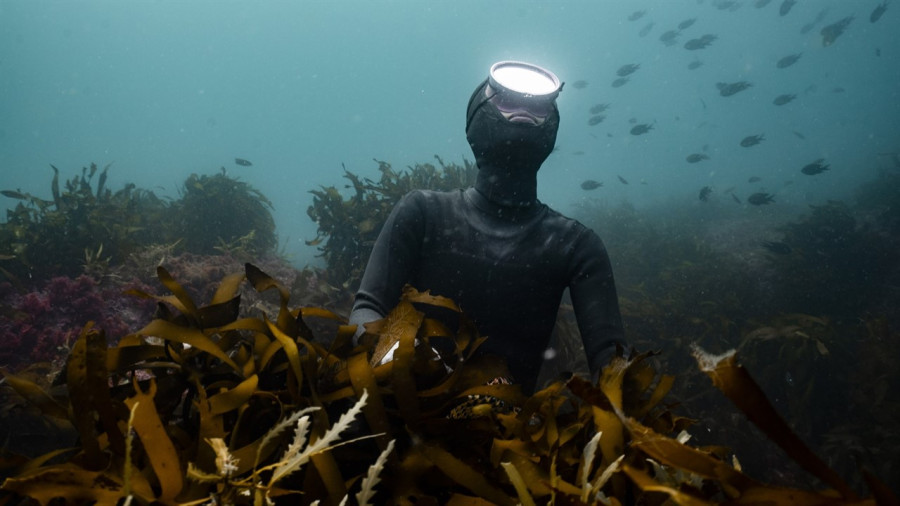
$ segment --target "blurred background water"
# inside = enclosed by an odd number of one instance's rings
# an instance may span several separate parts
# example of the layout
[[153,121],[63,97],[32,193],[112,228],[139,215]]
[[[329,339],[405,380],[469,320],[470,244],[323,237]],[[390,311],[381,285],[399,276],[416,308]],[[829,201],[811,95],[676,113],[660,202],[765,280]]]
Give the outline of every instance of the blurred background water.
[[[464,109],[470,94],[495,60],[518,59],[546,66],[567,83],[559,99],[562,120],[557,149],[540,172],[540,199],[567,215],[586,198],[647,208],[661,205],[699,206],[698,189],[710,185],[713,198],[729,202],[728,189],[742,200],[757,190],[773,194],[780,213],[789,213],[844,196],[882,170],[897,170],[900,147],[900,8],[891,5],[876,23],[869,18],[878,1],[815,0],[797,3],[786,15],[779,14],[780,0],[758,8],[759,1],[512,1],[472,2],[355,1],[251,2],[225,1],[3,1],[0,7],[0,188],[22,190],[47,198],[52,162],[67,179],[92,162],[111,165],[108,187],[116,190],[128,182],[174,198],[190,173],[213,174],[223,168],[259,189],[272,201],[282,249],[297,266],[316,263],[315,250],[303,242],[315,236],[315,224],[305,215],[315,187],[342,184],[342,165],[361,176],[378,177],[376,158],[400,168],[440,156],[451,163],[472,158],[464,134]],[[821,28],[853,15],[849,28],[829,46],[824,46]],[[716,82],[749,81],[752,87],[731,97],[720,96]],[[832,169],[812,177],[799,173],[802,166],[823,157]],[[659,37],[691,17],[697,22],[681,31],[674,45],[666,45]],[[641,65],[624,86],[611,86],[621,65]],[[683,44],[706,33],[718,36],[708,48],[689,51]],[[592,105],[610,104],[603,122],[589,126]],[[751,134],[765,134],[763,143],[746,149],[739,141]],[[776,68],[779,58],[802,52],[794,66]],[[628,132],[637,123],[653,124],[653,130],[637,137]],[[779,107],[772,100],[780,94],[796,94],[796,100]],[[692,165],[684,159],[691,153],[705,153],[710,159]],[[589,178],[605,185],[587,193],[579,184]],[[236,166],[235,157],[251,160],[252,167]],[[4,198],[0,205],[11,208],[17,201]]]

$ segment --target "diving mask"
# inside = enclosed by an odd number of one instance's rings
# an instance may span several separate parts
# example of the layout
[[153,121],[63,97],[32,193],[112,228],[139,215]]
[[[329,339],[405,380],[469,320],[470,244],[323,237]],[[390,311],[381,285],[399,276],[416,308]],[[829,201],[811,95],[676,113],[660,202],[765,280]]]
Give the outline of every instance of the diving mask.
[[485,96],[510,122],[524,122],[539,124],[555,109],[555,100],[562,88],[562,84],[556,75],[541,67],[528,63],[513,61],[502,61],[492,65],[487,85],[485,89]]

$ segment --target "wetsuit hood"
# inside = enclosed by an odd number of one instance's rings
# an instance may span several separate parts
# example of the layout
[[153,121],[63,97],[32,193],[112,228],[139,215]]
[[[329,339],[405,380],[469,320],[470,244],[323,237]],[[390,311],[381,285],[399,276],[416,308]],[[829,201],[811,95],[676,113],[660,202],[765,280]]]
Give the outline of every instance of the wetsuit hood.
[[486,79],[474,91],[468,105],[466,135],[479,169],[475,187],[484,197],[493,202],[504,206],[521,207],[529,206],[537,202],[537,171],[552,151],[555,144],[559,122],[559,114],[555,104],[552,111],[541,125],[509,122],[485,96]]

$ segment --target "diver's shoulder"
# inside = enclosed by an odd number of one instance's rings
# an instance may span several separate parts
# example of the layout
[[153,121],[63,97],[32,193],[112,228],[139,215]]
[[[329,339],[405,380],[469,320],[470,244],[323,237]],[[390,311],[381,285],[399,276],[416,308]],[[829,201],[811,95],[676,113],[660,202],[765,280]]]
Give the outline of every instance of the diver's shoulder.
[[541,204],[545,209],[545,220],[548,220],[563,224],[574,229],[583,230],[590,230],[590,228],[584,225],[576,219],[569,217],[545,204]]
[[416,189],[410,191],[404,196],[403,200],[409,202],[413,202],[420,205],[426,205],[445,204],[462,200],[463,189],[459,189],[446,191],[425,189]]

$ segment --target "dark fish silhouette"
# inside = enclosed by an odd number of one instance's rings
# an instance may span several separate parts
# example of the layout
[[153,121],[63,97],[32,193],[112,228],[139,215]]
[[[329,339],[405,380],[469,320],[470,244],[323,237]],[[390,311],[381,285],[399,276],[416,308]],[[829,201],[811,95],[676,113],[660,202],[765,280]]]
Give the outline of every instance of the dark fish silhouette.
[[740,81],[731,83],[720,82],[715,85],[719,90],[721,96],[726,97],[731,96],[752,86],[752,84],[748,82],[744,81]]
[[716,40],[718,36],[711,34],[706,34],[701,37],[689,40],[684,44],[684,48],[690,50],[696,50],[703,49],[707,47],[712,44],[712,42]]
[[640,68],[640,64],[625,64],[618,69],[616,73],[618,76],[623,77],[630,75],[636,71]]
[[696,22],[697,18],[690,18],[683,21],[678,24],[678,29],[680,30],[684,30],[688,28],[694,24]]
[[886,0],[878,5],[872,12],[870,16],[870,22],[873,23],[877,22],[879,20],[886,10],[888,5],[888,1]]
[[788,14],[792,8],[796,3],[797,0],[784,0],[780,7],[779,12],[780,16],[784,16]]
[[732,198],[736,203],[741,204],[741,200],[733,193],[730,194]]
[[622,86],[626,84],[629,80],[629,78],[625,77],[621,77],[616,79],[612,82],[612,87],[617,88]]
[[603,186],[604,183],[593,180],[586,180],[580,185],[583,190],[593,190]]
[[641,18],[646,14],[646,10],[637,10],[627,17],[629,21],[635,21]]
[[788,103],[792,101],[797,97],[793,94],[782,94],[777,97],[773,100],[773,104],[780,106]]
[[252,166],[253,164],[249,161],[245,159],[239,158],[235,158],[235,164],[242,166]]
[[605,120],[606,116],[601,114],[598,114],[593,116],[589,118],[588,123],[589,126],[594,126],[600,123],[604,120]]
[[747,200],[750,204],[758,206],[768,204],[774,202],[774,197],[770,194],[762,192],[758,192],[753,194],[749,196]]
[[760,143],[765,139],[763,133],[758,135],[751,135],[746,137],[741,140],[740,145],[743,147],[750,147],[756,145]]
[[819,174],[825,171],[829,170],[830,166],[823,163],[825,159],[818,159],[813,162],[808,164],[801,169],[801,173],[808,175],[814,175]]
[[769,241],[763,241],[762,246],[772,253],[782,255],[786,255],[792,253],[792,248],[787,244],[783,242]]
[[700,60],[695,60],[688,64],[687,67],[690,70],[695,70],[699,68],[703,65],[703,62],[699,61]]
[[662,42],[667,46],[671,46],[677,43],[677,39],[680,33],[679,31],[675,30],[668,30],[661,35],[659,39]]
[[709,197],[713,190],[710,186],[705,186],[703,187],[702,187],[699,193],[699,200],[706,202],[709,200]]
[[798,61],[802,55],[802,53],[795,53],[797,54],[792,54],[781,58],[776,64],[776,68],[782,69],[786,68],[792,65]]
[[757,0],[754,5],[757,8],[762,8],[768,5],[771,1],[772,0]]
[[758,182],[762,180],[762,178],[757,176],[753,176],[748,179],[748,183],[753,183]]
[[653,125],[643,123],[642,124],[638,124],[631,128],[630,133],[633,135],[640,135],[648,132],[653,129]]
[[737,10],[741,5],[739,2],[731,0],[721,0],[715,4],[718,10],[722,10],[722,11],[726,10],[733,11]]
[[793,131],[794,135],[803,140],[807,139],[806,138],[805,135],[797,131]]
[[589,109],[589,112],[593,115],[600,114],[604,112],[609,109],[610,104],[606,103],[601,103],[603,104],[597,104],[593,106]]
[[627,180],[622,177],[621,175],[617,175],[617,177],[621,183],[625,184],[629,184]]
[[645,26],[640,30],[639,35],[640,37],[644,37],[650,33],[654,26],[654,22],[651,22]]
[[709,156],[705,154],[699,153],[692,153],[685,158],[688,163],[697,163],[704,160],[708,160]]
[[854,18],[853,16],[848,16],[838,21],[823,28],[820,32],[822,39],[822,43],[825,48],[833,44],[836,40],[847,28]]
[[589,83],[588,81],[584,80],[576,80],[571,86],[577,89],[583,89],[587,87]]

